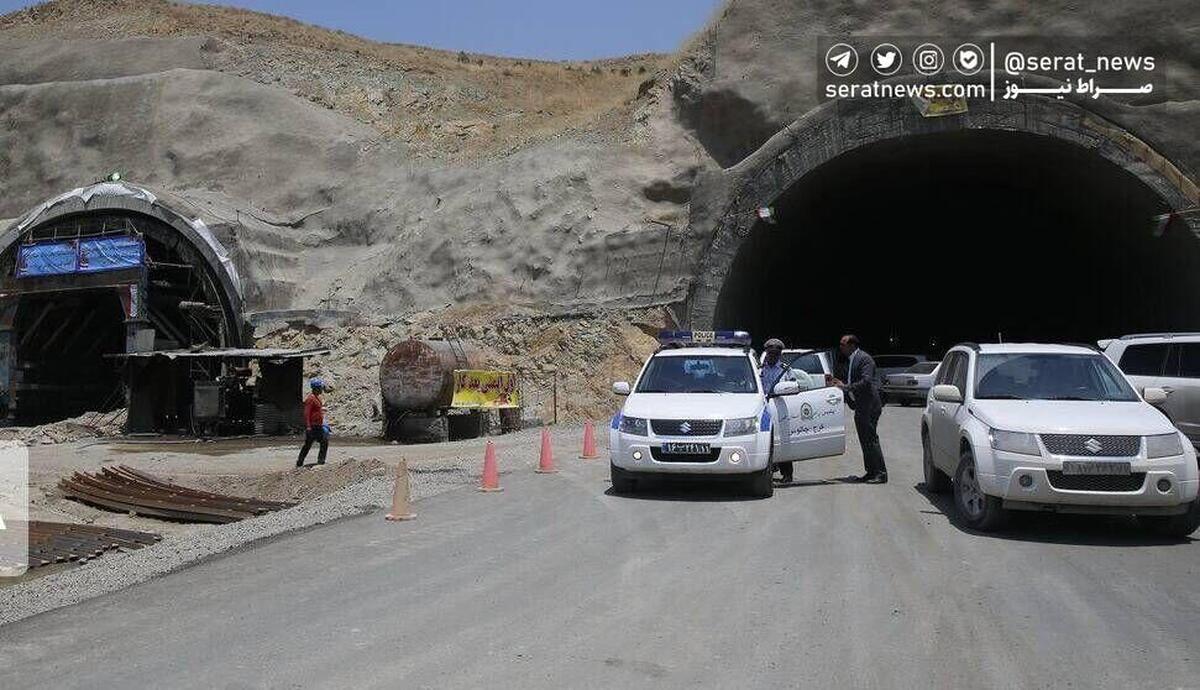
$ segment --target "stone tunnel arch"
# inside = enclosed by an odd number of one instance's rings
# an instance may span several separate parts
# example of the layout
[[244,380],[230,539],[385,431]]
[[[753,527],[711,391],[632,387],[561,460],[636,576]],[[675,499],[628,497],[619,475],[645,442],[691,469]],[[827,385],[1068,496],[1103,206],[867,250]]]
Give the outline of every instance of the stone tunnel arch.
[[[916,289],[931,254],[947,259],[957,254],[928,245],[929,240],[952,245],[951,237],[960,236],[960,266],[979,239],[970,232],[978,223],[991,228],[984,208],[978,217],[956,217],[939,233],[908,237],[913,253],[894,256],[894,267],[874,260],[852,279],[846,259],[851,251],[863,254],[901,249],[895,230],[910,232],[915,222],[903,218],[915,209],[928,220],[947,195],[964,194],[956,174],[930,170],[965,156],[1000,151],[987,161],[999,168],[992,176],[982,172],[981,181],[996,185],[998,175],[1021,171],[1057,186],[1046,194],[1069,194],[1072,209],[1097,208],[1062,221],[1083,245],[1106,245],[1109,235],[1078,235],[1087,223],[1121,223],[1150,242],[1154,217],[1195,208],[1199,196],[1196,184],[1144,141],[1090,111],[1068,101],[1033,99],[1025,101],[970,102],[968,112],[935,118],[923,117],[908,100],[830,102],[788,126],[732,170],[729,201],[714,221],[693,227],[694,234],[711,239],[702,252],[683,312],[692,328],[749,328],[757,341],[778,334],[799,345],[825,345],[841,331],[871,328],[860,320],[830,316],[831,311],[863,313],[863,303],[892,302],[878,294],[908,287],[908,297],[929,301],[935,298]],[[1200,228],[1193,212],[1173,218],[1162,241],[1159,270],[1175,280],[1146,299],[1172,296],[1176,309],[1157,308],[1145,318],[1113,319],[1095,327],[1122,330],[1200,330],[1200,302],[1194,299],[1200,267]],[[936,350],[950,345],[945,340],[1014,336],[1032,339],[1087,339],[1121,334],[1084,328],[1025,328],[1015,307],[988,327],[981,321],[957,332],[942,332],[924,342],[887,333],[897,325],[880,326],[872,345],[877,349]],[[830,220],[829,199],[838,199],[843,212],[863,216],[871,231]],[[872,176],[877,166],[895,176],[895,184],[911,194],[907,207],[898,196],[876,194],[890,181]],[[1051,197],[1040,195],[1021,218],[1038,227],[1037,211],[1055,212]],[[1135,258],[1122,239],[1104,259],[1122,262]],[[1142,303],[1136,299],[1114,299],[1111,311],[1137,312]],[[776,207],[779,225],[761,222],[755,211],[766,206]],[[868,278],[875,294],[854,295],[851,286]],[[793,272],[792,279],[755,280],[756,274]],[[791,226],[789,215],[807,222],[808,235]],[[1000,189],[989,209],[1007,211]],[[895,204],[890,214],[877,211],[874,204]],[[986,201],[987,190],[965,190]],[[932,189],[914,187],[916,180],[931,183]],[[827,264],[847,266],[840,271],[823,269]],[[1125,280],[1120,283],[1128,292],[1136,281]],[[1025,290],[1019,297],[1028,301],[1035,293]],[[1054,301],[1056,308],[1070,307],[1068,302]],[[1035,320],[1050,320],[1040,312]]]
[[[147,350],[244,345],[246,338],[241,281],[227,253],[200,217],[186,215],[184,202],[127,183],[101,183],[69,191],[35,207],[0,234],[0,414],[8,423],[35,424],[75,416],[84,412],[116,408],[125,404],[119,353]],[[122,256],[121,242],[133,252]]]

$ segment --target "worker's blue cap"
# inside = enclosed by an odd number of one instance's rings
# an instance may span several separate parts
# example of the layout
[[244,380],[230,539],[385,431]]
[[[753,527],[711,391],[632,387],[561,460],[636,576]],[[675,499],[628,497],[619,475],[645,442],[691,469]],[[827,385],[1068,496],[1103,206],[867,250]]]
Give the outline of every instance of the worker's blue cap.
[[321,390],[325,388],[325,384],[323,380],[319,378],[312,378],[309,382],[310,387],[314,390]]

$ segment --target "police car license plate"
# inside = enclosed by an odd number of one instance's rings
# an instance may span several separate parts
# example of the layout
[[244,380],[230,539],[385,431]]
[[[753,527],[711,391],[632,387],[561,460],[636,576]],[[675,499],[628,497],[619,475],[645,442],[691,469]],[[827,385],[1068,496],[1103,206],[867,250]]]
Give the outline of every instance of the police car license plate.
[[1127,462],[1066,461],[1064,460],[1062,471],[1064,475],[1131,475],[1131,464]]
[[704,455],[710,453],[710,444],[706,443],[674,442],[663,443],[663,451],[669,454],[686,455]]

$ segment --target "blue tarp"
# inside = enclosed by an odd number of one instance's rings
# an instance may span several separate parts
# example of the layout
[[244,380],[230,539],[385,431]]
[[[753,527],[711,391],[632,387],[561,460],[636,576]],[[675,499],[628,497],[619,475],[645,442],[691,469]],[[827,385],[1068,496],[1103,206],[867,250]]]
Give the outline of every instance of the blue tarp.
[[137,237],[122,236],[51,242],[43,242],[24,245],[19,248],[16,277],[25,277],[89,273],[137,267],[143,264],[145,253],[143,240]]

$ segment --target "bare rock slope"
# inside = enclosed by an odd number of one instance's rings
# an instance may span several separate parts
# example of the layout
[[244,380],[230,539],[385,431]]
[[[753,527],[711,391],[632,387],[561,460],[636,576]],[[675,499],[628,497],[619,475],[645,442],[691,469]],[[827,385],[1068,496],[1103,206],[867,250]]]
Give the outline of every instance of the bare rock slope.
[[558,64],[457,55],[406,46],[383,45],[273,17],[234,10],[157,2],[61,0],[0,18],[0,37],[10,49],[0,55],[0,177],[6,181],[0,217],[17,216],[40,200],[118,169],[130,180],[167,190],[231,225],[224,237],[246,280],[251,311],[312,306],[393,314],[462,301],[505,299],[567,310],[606,304],[649,303],[683,288],[679,275],[658,276],[661,252],[666,227],[681,225],[694,163],[679,164],[672,150],[688,146],[679,129],[655,145],[644,122],[665,108],[650,85],[670,59],[656,55],[585,64]]
[[319,307],[393,315],[476,301],[558,313],[679,303],[685,296],[737,166],[776,132],[817,106],[817,43],[821,35],[950,35],[973,39],[1036,33],[1050,43],[1069,36],[1083,50],[1099,51],[1114,32],[1136,37],[1132,44],[1165,56],[1163,96],[1147,101],[1088,104],[1158,149],[1194,179],[1200,158],[1193,134],[1200,104],[1200,25],[1194,3],[1166,0],[1147,3],[1050,1],[853,3],[733,0],[676,56],[647,55],[581,64],[506,59],[382,44],[272,16],[230,9],[153,0],[58,0],[0,17],[0,217],[15,217],[46,197],[120,169],[130,180],[162,188],[230,224],[222,237],[240,266],[251,311]]
[[776,2],[772,0],[734,0],[727,3],[708,29],[691,43],[676,76],[673,92],[680,118],[712,157],[726,167],[738,163],[782,128],[818,106],[818,79],[823,68],[818,45],[822,37],[878,36],[883,37],[924,37],[950,47],[964,41],[1024,47],[1032,55],[1156,55],[1160,62],[1156,72],[1156,96],[1132,106],[1097,105],[1103,115],[1132,130],[1195,175],[1200,169],[1200,148],[1195,143],[1196,120],[1200,117],[1200,12],[1195,3],[1166,0],[1133,3],[1115,0],[1093,2],[1001,0],[983,3],[954,0],[891,2]]

